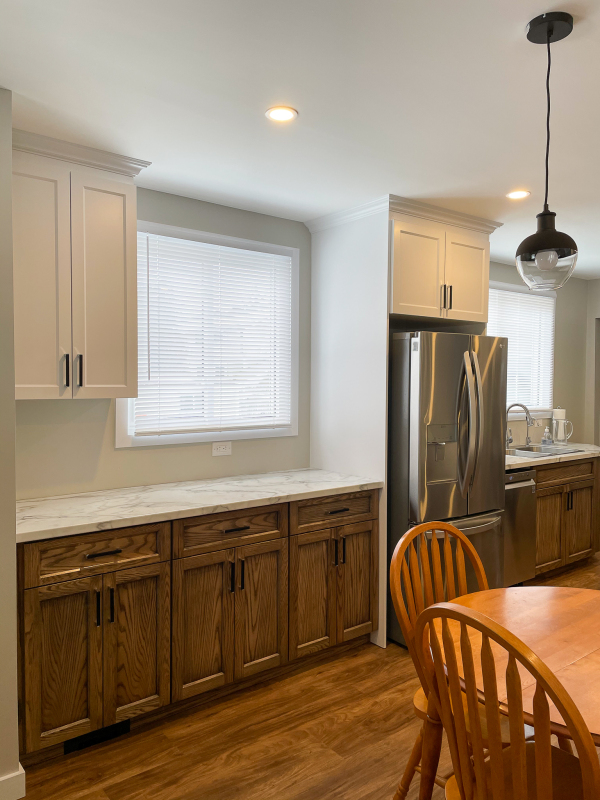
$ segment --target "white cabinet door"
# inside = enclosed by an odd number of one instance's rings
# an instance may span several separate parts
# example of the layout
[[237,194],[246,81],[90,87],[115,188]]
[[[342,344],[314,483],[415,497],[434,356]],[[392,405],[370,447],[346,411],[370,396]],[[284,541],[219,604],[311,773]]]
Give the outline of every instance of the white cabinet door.
[[392,256],[392,313],[417,316],[438,317],[442,316],[444,274],[445,225],[407,216],[407,219],[393,219]]
[[17,399],[52,399],[72,397],[70,366],[71,338],[71,263],[70,240],[70,166],[66,162],[21,152],[13,152],[13,267],[14,281],[15,395]]
[[489,275],[489,236],[485,234],[469,230],[448,226],[446,230],[446,261],[445,282],[448,286],[447,295],[447,318],[452,319],[487,323],[488,313]]
[[136,249],[137,245],[136,190],[130,179],[114,176],[104,171],[72,166],[71,171],[73,351],[74,367],[74,397],[81,398],[135,397],[137,393],[137,314],[136,291]]

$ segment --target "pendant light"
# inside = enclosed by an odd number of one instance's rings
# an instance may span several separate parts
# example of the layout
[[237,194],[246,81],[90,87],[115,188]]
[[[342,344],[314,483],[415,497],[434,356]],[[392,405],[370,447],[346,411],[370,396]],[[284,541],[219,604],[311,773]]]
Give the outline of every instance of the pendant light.
[[536,17],[527,26],[527,37],[530,42],[537,44],[545,44],[547,49],[547,62],[546,91],[547,97],[545,179],[545,194],[543,211],[537,215],[537,232],[522,241],[516,252],[516,264],[518,272],[525,283],[531,290],[547,290],[561,288],[571,275],[575,267],[578,253],[575,241],[568,235],[556,230],[555,225],[556,214],[548,209],[548,186],[550,127],[550,95],[551,43],[561,40],[571,33],[573,26],[573,19],[570,14],[563,12],[552,12]]

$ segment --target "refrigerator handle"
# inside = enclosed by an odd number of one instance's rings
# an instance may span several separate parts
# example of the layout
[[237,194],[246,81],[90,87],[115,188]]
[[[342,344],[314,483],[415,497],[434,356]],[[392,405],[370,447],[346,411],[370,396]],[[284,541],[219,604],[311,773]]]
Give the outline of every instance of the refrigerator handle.
[[468,394],[469,416],[468,423],[469,429],[468,452],[464,478],[460,483],[461,494],[463,498],[467,497],[472,481],[474,471],[476,454],[475,441],[476,397],[475,399],[475,383],[470,355],[469,351],[465,351],[463,357]]
[[483,390],[482,380],[479,362],[477,353],[473,350],[472,356],[477,394],[478,425],[477,442],[477,450],[474,468],[474,474],[476,470],[483,445],[484,419],[484,413]]

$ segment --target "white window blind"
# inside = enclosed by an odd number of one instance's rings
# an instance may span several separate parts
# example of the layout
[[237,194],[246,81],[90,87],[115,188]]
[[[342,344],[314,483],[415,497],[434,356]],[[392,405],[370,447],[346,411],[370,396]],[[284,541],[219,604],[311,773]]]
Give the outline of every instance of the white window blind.
[[133,436],[152,436],[289,427],[291,423],[292,405],[292,256],[147,233],[138,232],[138,271],[139,385],[138,398],[130,402],[129,433]]
[[553,408],[553,377],[554,355],[555,297],[497,288],[489,288],[489,306],[488,335],[506,337],[508,341],[507,404],[519,401],[535,411],[546,411]]

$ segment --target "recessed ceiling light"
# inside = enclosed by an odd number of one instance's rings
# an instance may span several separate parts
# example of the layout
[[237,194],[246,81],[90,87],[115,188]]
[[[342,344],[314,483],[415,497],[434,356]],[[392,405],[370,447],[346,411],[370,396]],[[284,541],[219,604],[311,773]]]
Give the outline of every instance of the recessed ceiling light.
[[283,106],[276,106],[268,109],[266,113],[267,118],[277,122],[286,122],[298,117],[298,112],[294,108]]
[[506,196],[507,198],[515,200],[519,199],[523,199],[526,197],[530,196],[531,192],[526,190],[518,190],[510,192]]

